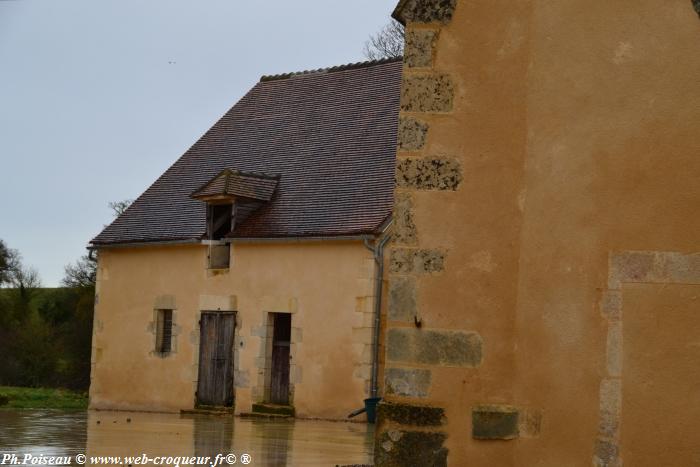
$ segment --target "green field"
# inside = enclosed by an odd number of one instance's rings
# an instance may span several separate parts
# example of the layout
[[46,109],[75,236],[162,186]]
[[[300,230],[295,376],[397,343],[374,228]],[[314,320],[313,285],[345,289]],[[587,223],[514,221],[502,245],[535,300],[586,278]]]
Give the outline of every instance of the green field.
[[4,386],[0,386],[0,409],[7,408],[29,408],[36,409],[40,408],[59,409],[86,409],[88,402],[87,393],[61,389],[37,388],[31,388]]

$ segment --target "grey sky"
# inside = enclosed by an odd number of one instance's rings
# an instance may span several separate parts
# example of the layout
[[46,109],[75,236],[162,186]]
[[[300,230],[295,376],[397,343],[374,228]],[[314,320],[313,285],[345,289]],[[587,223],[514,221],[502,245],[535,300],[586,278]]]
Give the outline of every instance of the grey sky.
[[112,218],[107,202],[137,197],[263,75],[323,67],[362,60],[363,42],[386,23],[397,0],[269,0],[260,2],[159,0],[77,1],[0,0],[0,238],[23,255],[26,264],[37,267],[45,286],[58,286],[65,265],[83,255],[86,243]]

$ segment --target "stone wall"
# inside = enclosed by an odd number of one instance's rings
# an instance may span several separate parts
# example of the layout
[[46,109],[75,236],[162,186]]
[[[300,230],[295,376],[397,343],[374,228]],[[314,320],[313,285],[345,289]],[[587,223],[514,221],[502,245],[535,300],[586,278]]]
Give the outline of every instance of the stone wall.
[[[235,311],[236,315],[233,352],[235,410],[237,414],[250,412],[254,404],[269,400],[273,327],[270,313],[291,313],[290,366],[290,402],[299,418],[345,419],[369,394],[372,339],[375,263],[371,253],[361,241],[311,242],[293,243],[243,243],[233,245],[231,268],[210,276],[206,267],[206,247],[201,245],[108,249],[100,251],[97,293],[99,300],[95,315],[90,396],[90,408],[174,412],[194,408],[198,377],[200,327],[201,311]],[[165,356],[155,353],[155,317],[158,309],[173,309],[172,351]]]
[[700,170],[700,100],[695,77],[700,76],[698,3],[685,0],[593,3],[582,0],[471,1],[402,0],[393,15],[407,25],[397,155],[393,243],[388,253],[387,322],[383,404],[377,421],[376,465],[411,465],[406,445],[420,446],[420,465],[547,466],[696,465],[700,442],[689,434],[700,428],[700,400],[694,396],[700,382],[694,369],[700,362],[696,338],[700,329],[694,314],[699,294]]

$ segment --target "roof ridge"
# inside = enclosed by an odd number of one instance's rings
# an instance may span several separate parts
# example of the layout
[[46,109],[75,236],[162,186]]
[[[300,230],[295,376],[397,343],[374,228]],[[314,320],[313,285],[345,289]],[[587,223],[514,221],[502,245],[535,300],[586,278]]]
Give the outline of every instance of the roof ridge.
[[350,63],[322,68],[307,70],[285,73],[270,75],[261,75],[260,82],[280,80],[301,76],[320,74],[364,68],[388,63],[397,62],[403,59],[403,57],[393,57],[387,58]]
[[273,179],[280,179],[282,175],[278,174],[272,174],[259,171],[246,171],[235,169],[227,168],[219,172],[219,176],[225,172],[229,172],[231,174],[238,175],[246,177],[250,177],[265,178],[272,180]]

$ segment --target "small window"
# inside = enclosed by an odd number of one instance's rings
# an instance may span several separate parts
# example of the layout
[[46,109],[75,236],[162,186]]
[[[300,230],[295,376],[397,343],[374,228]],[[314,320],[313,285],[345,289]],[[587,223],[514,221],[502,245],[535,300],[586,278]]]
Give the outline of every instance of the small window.
[[173,310],[158,310],[157,317],[156,347],[155,351],[160,354],[170,354],[172,347],[172,338],[173,316]]
[[225,244],[221,245],[210,245],[208,251],[209,265],[209,269],[228,269],[230,265],[230,244]]

